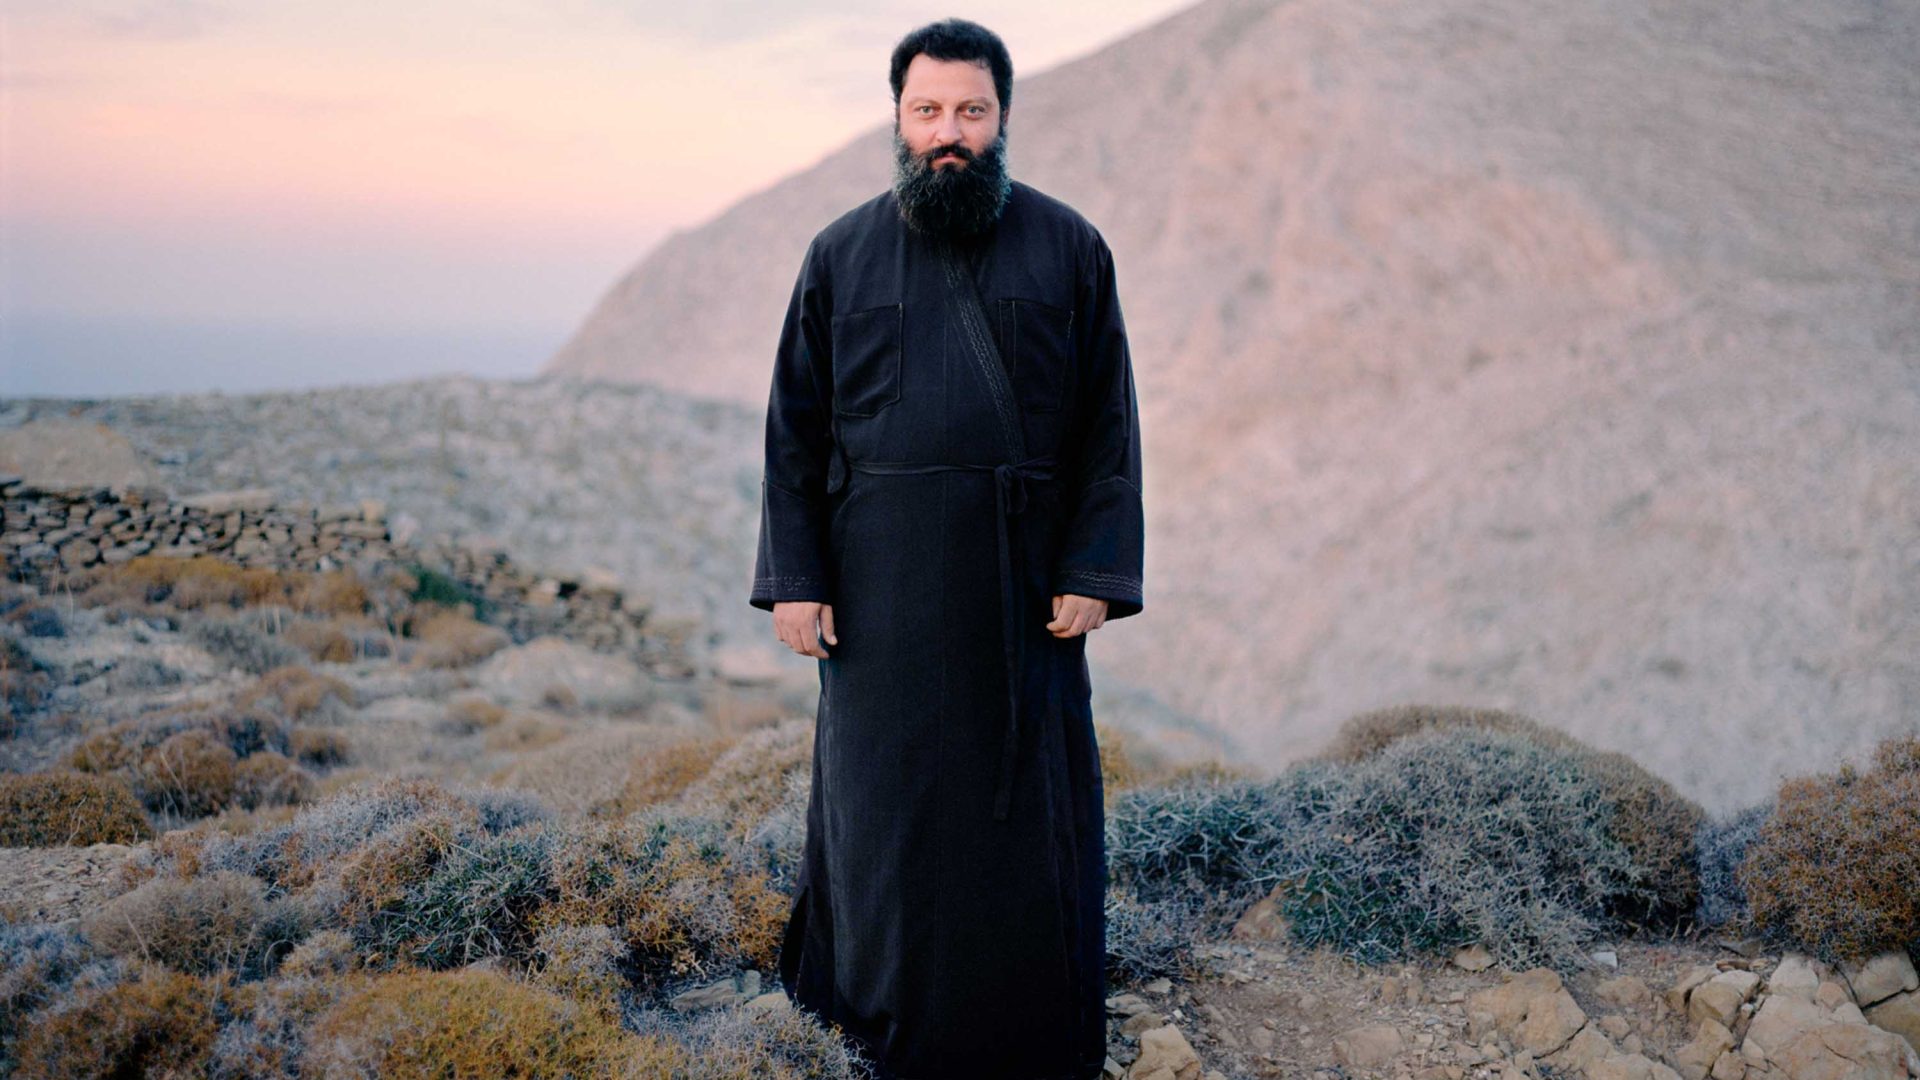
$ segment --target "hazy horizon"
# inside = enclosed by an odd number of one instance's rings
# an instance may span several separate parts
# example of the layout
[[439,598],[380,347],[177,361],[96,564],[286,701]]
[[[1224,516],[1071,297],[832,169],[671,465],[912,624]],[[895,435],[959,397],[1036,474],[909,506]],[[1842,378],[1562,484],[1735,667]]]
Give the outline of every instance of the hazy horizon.
[[[886,57],[900,34],[950,12],[924,4],[880,0],[835,8],[747,3],[697,8],[615,0],[516,0],[480,14],[441,0],[392,9],[366,3],[249,8],[203,0],[24,0],[1,17],[10,55],[0,101],[0,395],[109,396],[222,389],[238,392],[404,379],[456,371],[531,378],[618,276],[672,231],[696,227],[740,199],[810,165],[888,116]],[[1035,10],[1000,0],[968,13],[1004,37],[1020,78],[1090,52],[1186,5],[1184,0],[1068,3]]]

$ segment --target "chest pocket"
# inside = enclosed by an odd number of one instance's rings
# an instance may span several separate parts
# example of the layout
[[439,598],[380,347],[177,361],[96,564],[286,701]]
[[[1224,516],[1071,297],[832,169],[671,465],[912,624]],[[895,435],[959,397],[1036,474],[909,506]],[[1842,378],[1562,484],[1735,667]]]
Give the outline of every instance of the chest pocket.
[[831,321],[835,411],[843,416],[872,417],[900,397],[903,320],[903,304],[891,303],[834,316]]
[[1016,394],[1027,412],[1054,412],[1062,407],[1072,363],[1072,311],[1040,301],[1020,298],[998,300],[1001,346],[1010,367]]

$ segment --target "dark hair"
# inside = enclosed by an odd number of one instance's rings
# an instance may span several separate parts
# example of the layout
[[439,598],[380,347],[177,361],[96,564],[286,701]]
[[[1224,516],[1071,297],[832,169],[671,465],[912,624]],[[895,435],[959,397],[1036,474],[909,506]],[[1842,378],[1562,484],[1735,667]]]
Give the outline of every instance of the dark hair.
[[958,18],[949,18],[914,29],[900,41],[892,53],[889,79],[896,109],[900,101],[906,71],[914,56],[923,53],[936,60],[984,62],[990,69],[1001,108],[1004,112],[1010,104],[1013,77],[1011,59],[1005,44],[995,33],[976,23]]

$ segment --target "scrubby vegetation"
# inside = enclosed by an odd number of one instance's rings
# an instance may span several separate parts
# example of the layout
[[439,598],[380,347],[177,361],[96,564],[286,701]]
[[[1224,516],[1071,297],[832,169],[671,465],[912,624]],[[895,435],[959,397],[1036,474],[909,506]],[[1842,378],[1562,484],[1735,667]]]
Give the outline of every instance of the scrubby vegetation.
[[1507,965],[1577,967],[1596,936],[1632,925],[1698,894],[1674,883],[1697,872],[1691,854],[1694,815],[1655,780],[1564,737],[1542,736],[1526,722],[1434,722],[1410,710],[1388,724],[1371,715],[1342,738],[1351,750],[1297,766],[1272,781],[1192,784],[1135,791],[1120,799],[1110,816],[1110,864],[1114,877],[1144,907],[1123,913],[1122,949],[1151,954],[1128,940],[1151,941],[1160,930],[1141,927],[1140,913],[1157,910],[1179,923],[1200,906],[1213,930],[1270,892],[1296,941],[1330,945],[1364,961],[1379,962],[1479,942]]
[[306,1065],[321,1075],[365,1075],[402,1080],[456,1076],[567,1076],[581,1078],[671,1077],[686,1064],[686,1051],[676,1043],[630,1034],[609,1019],[570,1000],[490,971],[470,969],[448,972],[405,971],[374,979],[333,1006],[316,1022]]
[[1836,774],[1790,779],[1780,788],[1776,809],[1761,825],[1735,877],[1750,903],[1752,925],[1771,941],[1831,960],[1858,960],[1920,942],[1920,822],[1920,735],[1881,742],[1867,771],[1844,765]]
[[65,770],[42,773],[0,776],[0,846],[34,846],[85,845],[100,843],[132,843],[151,835],[152,829],[138,800],[123,780],[73,771]]

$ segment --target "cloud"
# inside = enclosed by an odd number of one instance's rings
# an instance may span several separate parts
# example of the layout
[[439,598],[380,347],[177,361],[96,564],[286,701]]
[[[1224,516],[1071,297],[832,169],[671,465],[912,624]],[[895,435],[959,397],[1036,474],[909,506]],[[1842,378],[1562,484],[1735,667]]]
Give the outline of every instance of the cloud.
[[141,41],[172,41],[201,37],[232,21],[236,15],[233,11],[198,0],[133,0],[129,2],[96,4],[89,20],[94,30],[102,36]]

